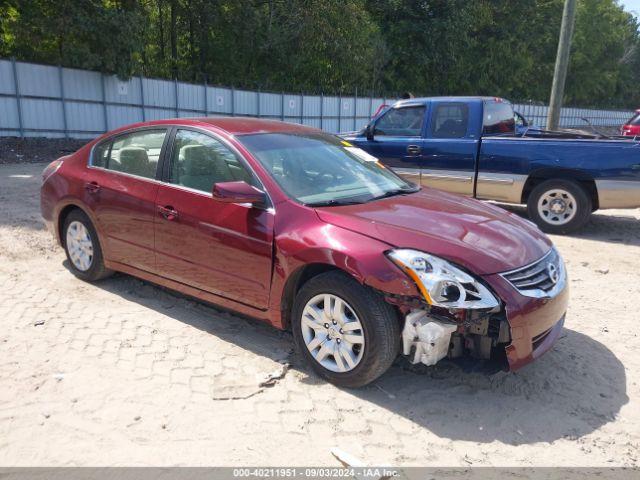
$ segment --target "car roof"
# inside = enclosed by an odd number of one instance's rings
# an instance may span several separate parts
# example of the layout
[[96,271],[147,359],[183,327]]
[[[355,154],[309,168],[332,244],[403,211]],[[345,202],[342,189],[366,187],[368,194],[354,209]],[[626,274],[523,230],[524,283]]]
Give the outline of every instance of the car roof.
[[395,103],[397,105],[399,104],[422,103],[434,101],[443,102],[456,102],[487,101],[493,101],[511,104],[512,103],[502,97],[480,96],[434,96],[430,97],[420,97],[400,100]]
[[321,131],[315,128],[303,125],[268,119],[245,117],[212,116],[214,117],[185,118],[178,118],[144,122],[131,125],[124,128],[135,128],[158,125],[166,125],[187,126],[205,128],[210,126],[223,131],[230,135],[242,135],[266,133],[317,133]]

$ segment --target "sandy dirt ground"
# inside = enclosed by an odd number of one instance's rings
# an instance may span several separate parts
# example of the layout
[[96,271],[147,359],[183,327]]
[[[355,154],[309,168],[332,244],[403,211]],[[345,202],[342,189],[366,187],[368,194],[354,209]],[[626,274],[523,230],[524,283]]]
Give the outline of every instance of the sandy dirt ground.
[[[77,280],[66,267],[64,254],[45,230],[39,216],[39,186],[42,164],[0,165],[0,466],[148,465],[339,465],[329,450],[336,445],[371,465],[522,466],[639,466],[640,441],[640,210],[598,212],[581,234],[553,238],[568,264],[572,297],[565,330],[554,349],[537,362],[514,374],[465,373],[447,361],[418,374],[396,365],[373,385],[356,391],[342,390],[317,379],[291,351],[291,336],[255,322],[239,318],[122,274],[94,285]],[[271,386],[258,386],[271,372],[281,373],[282,362],[291,362],[292,368]]]

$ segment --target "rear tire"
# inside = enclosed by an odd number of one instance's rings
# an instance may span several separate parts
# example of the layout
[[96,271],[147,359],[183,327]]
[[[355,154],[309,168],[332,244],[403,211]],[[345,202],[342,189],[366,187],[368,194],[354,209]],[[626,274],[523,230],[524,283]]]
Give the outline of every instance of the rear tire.
[[543,232],[554,234],[566,234],[579,229],[587,223],[593,208],[591,198],[582,186],[572,180],[552,179],[541,183],[532,190],[528,198],[527,207],[529,216]]
[[375,380],[387,370],[398,355],[400,342],[400,328],[397,313],[379,294],[342,272],[333,271],[318,275],[305,283],[295,298],[291,321],[296,348],[319,375],[335,385],[346,387],[361,387]]
[[62,234],[65,252],[71,268],[72,273],[80,279],[91,282],[97,281],[110,276],[113,272],[105,268],[103,258],[101,247],[97,233],[92,223],[86,214],[80,210],[76,209],[69,213],[65,219]]

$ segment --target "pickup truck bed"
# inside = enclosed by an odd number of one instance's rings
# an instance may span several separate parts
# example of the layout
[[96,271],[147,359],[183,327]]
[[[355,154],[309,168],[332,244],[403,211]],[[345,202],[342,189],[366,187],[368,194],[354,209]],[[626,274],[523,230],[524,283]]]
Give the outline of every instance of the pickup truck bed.
[[542,230],[552,233],[567,233],[577,229],[587,222],[591,211],[603,208],[640,208],[640,143],[632,139],[553,138],[536,132],[536,136],[516,135],[511,103],[498,98],[478,97],[435,97],[400,101],[382,113],[361,131],[344,135],[345,139],[375,156],[398,173],[413,182],[451,192],[483,199],[527,205],[530,217]]

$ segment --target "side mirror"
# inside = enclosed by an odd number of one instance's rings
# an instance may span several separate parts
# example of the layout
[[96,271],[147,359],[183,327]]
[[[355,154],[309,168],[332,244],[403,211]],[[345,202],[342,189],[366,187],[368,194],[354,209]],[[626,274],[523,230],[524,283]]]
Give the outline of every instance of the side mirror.
[[212,196],[214,200],[225,203],[249,203],[253,204],[257,203],[264,202],[266,193],[248,184],[244,181],[234,181],[232,182],[221,182],[213,184]]
[[375,125],[376,124],[372,122],[365,127],[365,135],[368,141],[373,141],[374,137]]

